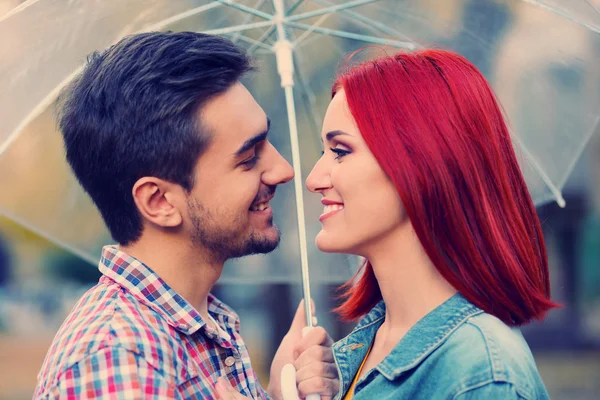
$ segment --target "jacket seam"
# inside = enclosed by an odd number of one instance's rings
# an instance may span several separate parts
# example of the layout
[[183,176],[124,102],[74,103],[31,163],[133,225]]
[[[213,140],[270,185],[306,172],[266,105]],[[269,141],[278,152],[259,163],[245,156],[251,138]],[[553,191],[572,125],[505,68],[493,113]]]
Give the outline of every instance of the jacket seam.
[[460,390],[452,396],[452,400],[456,400],[460,396],[466,393],[486,386],[492,384],[506,384],[510,386],[515,392],[520,399],[529,400],[533,398],[529,396],[523,396],[521,392],[517,388],[517,387],[514,383],[507,380],[488,379],[488,380],[480,382],[476,384],[470,385]]
[[488,354],[491,372],[493,380],[500,380],[504,379],[508,380],[508,373],[505,369],[500,358],[497,350],[498,348],[495,342],[487,333],[482,327],[475,323],[469,318],[466,322],[471,326],[475,328],[480,334],[486,346],[486,350]]
[[527,399],[532,398],[532,391],[527,385],[523,388],[521,384],[517,385],[513,375],[514,375],[513,371],[507,370],[504,365],[503,361],[498,352],[499,349],[495,342],[490,335],[487,334],[487,331],[477,324],[469,319],[467,323],[477,329],[481,335],[486,345],[486,349],[488,353],[490,361],[490,366],[492,377],[492,381],[498,383],[503,382],[512,385],[518,395],[523,398]]
[[[463,388],[457,392],[453,395],[452,400],[455,400],[460,396],[470,391],[472,391],[479,388],[482,388],[490,384],[495,383],[496,383],[496,379],[491,378],[484,381],[482,381],[476,384],[469,385]],[[501,383],[506,383],[511,385],[512,387],[512,384],[508,382],[503,382]]]

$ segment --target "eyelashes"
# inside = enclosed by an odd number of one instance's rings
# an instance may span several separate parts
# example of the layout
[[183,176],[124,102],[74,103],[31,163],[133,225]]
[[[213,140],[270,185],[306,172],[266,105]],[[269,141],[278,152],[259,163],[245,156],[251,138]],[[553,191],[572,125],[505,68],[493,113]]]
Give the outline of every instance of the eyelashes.
[[248,169],[250,169],[254,167],[260,159],[260,155],[256,154],[252,158],[248,160],[241,163],[239,164],[242,166]]
[[338,160],[339,160],[343,157],[351,153],[351,151],[338,148],[330,148],[331,151],[336,155],[335,159]]

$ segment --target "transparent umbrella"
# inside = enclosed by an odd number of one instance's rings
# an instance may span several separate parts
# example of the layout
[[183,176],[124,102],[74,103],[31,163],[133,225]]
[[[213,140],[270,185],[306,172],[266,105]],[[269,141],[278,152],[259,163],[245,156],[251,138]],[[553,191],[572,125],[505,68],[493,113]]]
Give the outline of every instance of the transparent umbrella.
[[458,51],[478,66],[492,84],[504,106],[513,129],[514,143],[532,196],[537,205],[553,200],[564,206],[561,190],[587,141],[597,127],[600,114],[600,16],[598,0],[435,0],[275,1],[115,0],[31,0],[23,3],[0,21],[0,186],[0,210],[2,214],[95,264],[102,244],[111,241],[97,212],[76,182],[65,162],[60,136],[56,131],[52,111],[58,92],[77,74],[90,51],[107,47],[127,34],[156,30],[195,31],[226,35],[248,49],[260,62],[262,70],[244,82],[273,121],[272,141],[285,157],[292,160],[297,174],[294,186],[282,187],[274,204],[276,221],[284,233],[281,247],[269,256],[247,258],[234,262],[224,271],[223,282],[299,282],[301,269],[306,284],[309,263],[313,282],[341,282],[351,276],[355,259],[319,253],[312,241],[319,229],[320,202],[316,196],[307,196],[304,204],[303,179],[321,154],[319,131],[334,75],[348,54],[360,48],[375,45],[375,52],[413,49],[433,45]]

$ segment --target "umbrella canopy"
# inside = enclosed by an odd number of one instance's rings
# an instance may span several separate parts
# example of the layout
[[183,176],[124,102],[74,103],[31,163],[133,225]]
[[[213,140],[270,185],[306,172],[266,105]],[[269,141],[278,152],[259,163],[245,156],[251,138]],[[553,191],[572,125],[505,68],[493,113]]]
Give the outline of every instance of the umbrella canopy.
[[[0,212],[45,237],[95,264],[102,245],[111,240],[95,208],[77,183],[66,165],[60,135],[55,128],[52,107],[60,90],[79,72],[88,53],[111,45],[127,34],[154,30],[195,31],[226,35],[248,49],[259,60],[260,70],[244,82],[272,120],[271,141],[290,162],[294,158],[300,196],[296,197],[293,185],[282,186],[274,200],[275,220],[283,232],[281,247],[272,254],[235,261],[224,271],[223,281],[299,282],[301,252],[307,252],[303,264],[310,264],[314,281],[342,281],[350,277],[357,260],[337,255],[322,255],[311,241],[320,228],[318,217],[322,208],[317,197],[303,191],[303,180],[319,157],[322,145],[319,138],[321,119],[328,104],[333,77],[349,53],[366,46],[376,45],[358,57],[369,57],[376,53],[435,46],[457,51],[477,65],[491,83],[507,113],[528,186],[537,205],[553,200],[564,205],[561,190],[582,150],[598,124],[600,113],[600,14],[596,0],[445,0],[274,1],[116,0],[29,0],[0,20],[0,122]],[[291,55],[293,86],[282,90],[276,55],[279,51],[279,69]],[[306,220],[306,234],[301,230]]]

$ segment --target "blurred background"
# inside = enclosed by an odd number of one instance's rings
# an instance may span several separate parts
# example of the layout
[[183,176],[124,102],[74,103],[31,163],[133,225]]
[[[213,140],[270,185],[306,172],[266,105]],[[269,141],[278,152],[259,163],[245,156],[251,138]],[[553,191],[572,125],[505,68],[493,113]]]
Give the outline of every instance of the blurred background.
[[[551,312],[545,320],[522,328],[552,399],[596,399],[600,397],[600,135],[597,131],[600,111],[600,0],[408,0],[404,1],[367,1],[360,7],[296,21],[314,27],[308,35],[304,26],[289,27],[287,34],[295,43],[296,101],[304,178],[321,154],[319,133],[334,76],[351,52],[370,43],[332,33],[347,32],[383,39],[359,55],[364,58],[404,48],[427,46],[452,49],[469,58],[486,75],[501,100],[513,128],[525,175],[537,204],[547,243],[554,299],[566,307]],[[0,209],[0,399],[31,399],[37,374],[53,336],[79,296],[99,280],[96,265],[101,246],[112,241],[87,196],[81,191],[66,165],[60,137],[53,120],[53,105],[57,92],[82,65],[88,52],[108,46],[126,34],[149,30],[183,30],[206,31],[260,22],[262,18],[207,1],[182,0],[76,1],[36,1],[0,0]],[[280,248],[269,255],[248,257],[228,263],[214,293],[237,311],[242,320],[241,329],[261,381],[266,385],[271,360],[301,297],[297,224],[293,185],[281,186],[273,203],[276,223],[283,232]],[[336,341],[349,332],[353,325],[341,323],[330,310],[337,305],[336,288],[355,274],[360,260],[350,256],[321,254],[313,244],[321,208],[318,197],[305,192],[312,290],[320,323]],[[243,31],[223,32],[255,55],[262,69],[244,81],[272,120],[272,142],[290,162],[291,155],[285,104],[270,46],[276,38],[266,25]],[[284,1],[288,11],[299,15],[348,1]],[[250,0],[236,2],[272,15],[272,1]],[[562,197],[567,205],[562,209],[558,204]]]

